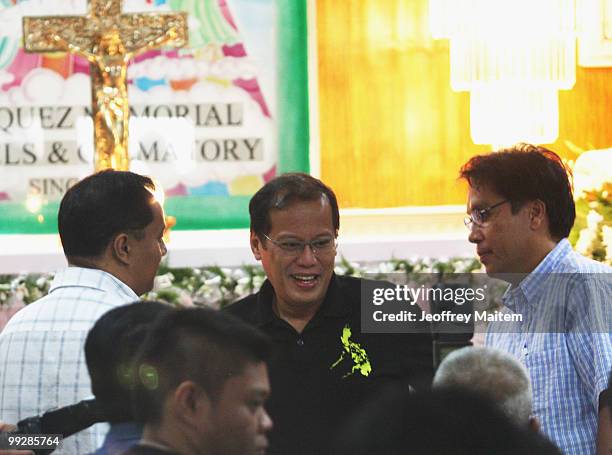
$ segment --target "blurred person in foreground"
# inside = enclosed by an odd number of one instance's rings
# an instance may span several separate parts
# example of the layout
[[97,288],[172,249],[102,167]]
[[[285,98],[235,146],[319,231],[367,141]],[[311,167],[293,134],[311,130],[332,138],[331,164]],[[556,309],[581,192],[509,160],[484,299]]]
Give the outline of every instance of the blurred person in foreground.
[[137,380],[132,402],[136,420],[144,425],[143,436],[139,444],[126,451],[125,455],[158,454],[197,455],[264,455],[268,444],[266,435],[273,424],[264,407],[270,391],[266,362],[270,348],[269,340],[256,329],[225,313],[202,308],[178,310],[162,317],[153,327],[136,358]]
[[445,455],[449,454],[458,455],[561,455],[557,448],[546,440],[523,426],[519,427],[495,405],[483,396],[464,389],[445,388],[408,395],[405,391],[389,390],[369,403],[353,417],[340,434],[334,455]]
[[85,357],[92,384],[92,389],[98,408],[111,425],[102,446],[95,451],[93,455],[117,455],[139,442],[142,434],[142,425],[134,421],[130,399],[130,395],[135,383],[134,368],[133,361],[154,321],[160,317],[174,310],[171,306],[158,302],[141,301],[118,307],[107,312],[98,320],[88,334],[85,343]]

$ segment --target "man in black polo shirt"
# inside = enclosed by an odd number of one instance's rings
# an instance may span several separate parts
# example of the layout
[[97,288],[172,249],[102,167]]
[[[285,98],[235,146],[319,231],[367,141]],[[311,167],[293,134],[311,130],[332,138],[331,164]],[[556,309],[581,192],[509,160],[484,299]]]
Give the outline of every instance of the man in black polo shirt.
[[254,195],[249,206],[251,221],[250,243],[255,258],[261,261],[268,278],[259,292],[229,306],[228,311],[255,325],[271,337],[275,348],[269,367],[272,394],[267,407],[275,424],[270,436],[270,453],[286,455],[318,455],[326,453],[339,428],[364,401],[385,386],[393,384],[417,389],[429,387],[432,373],[431,336],[420,334],[399,335],[361,333],[361,279],[337,276],[333,273],[339,224],[338,204],[334,192],[320,181],[306,174],[285,174],[269,182]]

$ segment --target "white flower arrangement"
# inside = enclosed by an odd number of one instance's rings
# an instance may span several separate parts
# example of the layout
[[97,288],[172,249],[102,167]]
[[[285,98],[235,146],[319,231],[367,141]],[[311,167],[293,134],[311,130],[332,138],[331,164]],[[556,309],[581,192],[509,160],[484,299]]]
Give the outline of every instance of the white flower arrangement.
[[[259,290],[265,279],[265,274],[261,266],[243,266],[232,268],[220,267],[172,268],[162,265],[155,279],[153,290],[142,297],[151,300],[161,300],[180,306],[205,306],[218,309],[224,306]],[[480,270],[480,263],[475,258],[455,258],[440,260],[421,258],[413,258],[409,260],[392,259],[388,261],[362,264],[341,259],[334,269],[336,274],[360,277],[367,276],[382,276],[389,273],[465,273]],[[36,275],[0,276],[0,310],[19,305],[29,304],[46,294],[53,278],[52,274]]]
[[577,217],[570,238],[577,252],[612,266],[612,182],[606,182],[598,189],[584,192],[576,202]]

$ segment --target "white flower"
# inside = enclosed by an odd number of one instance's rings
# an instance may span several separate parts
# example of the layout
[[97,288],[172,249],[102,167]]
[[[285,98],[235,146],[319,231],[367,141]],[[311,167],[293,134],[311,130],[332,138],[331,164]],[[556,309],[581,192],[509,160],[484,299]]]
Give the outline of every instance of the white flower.
[[258,275],[253,277],[253,282],[254,292],[257,292],[265,280],[265,277],[263,276]]
[[174,277],[171,273],[167,273],[165,274],[156,276],[154,280],[154,285],[153,289],[157,291],[158,291],[162,289],[166,289],[172,287]]
[[580,231],[579,237],[577,242],[575,246],[576,251],[583,255],[589,255],[589,250],[593,242],[596,238],[597,234],[596,230],[592,228],[585,228]]
[[222,282],[222,277],[219,275],[217,275],[213,277],[205,280],[204,283],[207,286],[219,286]]
[[250,279],[245,282],[243,281],[238,283],[235,289],[234,288],[234,292],[238,298],[240,298],[245,297],[251,293]]
[[24,278],[24,276],[22,275],[20,276],[15,278],[11,281],[10,286],[13,291],[15,291],[19,287],[22,282]]
[[596,229],[598,225],[602,220],[603,222],[603,216],[596,211],[594,210],[590,210],[587,216],[587,224],[588,228],[592,229]]
[[249,280],[249,276],[245,270],[241,268],[237,268],[232,271],[231,276],[234,279],[238,282],[239,282],[244,279]]
[[215,286],[212,286],[205,284],[198,289],[198,295],[199,299],[197,300],[202,300],[205,305],[209,305],[217,303],[222,299],[223,295],[219,287]]

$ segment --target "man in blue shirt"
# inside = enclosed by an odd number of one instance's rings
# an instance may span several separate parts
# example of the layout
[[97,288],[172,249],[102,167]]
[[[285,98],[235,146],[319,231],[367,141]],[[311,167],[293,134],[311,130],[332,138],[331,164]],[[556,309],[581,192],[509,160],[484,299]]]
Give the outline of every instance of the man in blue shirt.
[[575,209],[569,173],[557,154],[542,147],[521,144],[510,149],[471,158],[461,169],[460,176],[469,183],[466,224],[470,232],[469,241],[475,244],[477,253],[489,276],[502,278],[511,284],[503,298],[504,312],[522,314],[521,322],[491,324],[486,339],[487,345],[505,350],[520,359],[529,371],[533,387],[534,412],[540,421],[542,431],[566,453],[579,455],[607,453],[611,438],[610,411],[604,404],[608,375],[612,366],[612,345],[610,329],[612,325],[611,282],[610,267],[583,257],[573,251],[567,239],[575,219]]

